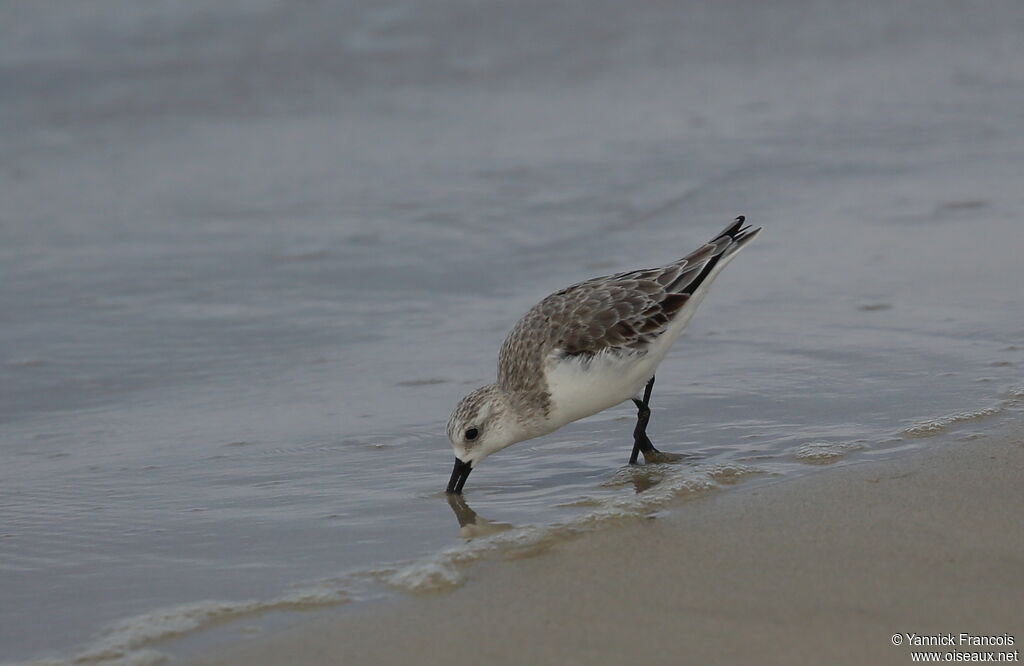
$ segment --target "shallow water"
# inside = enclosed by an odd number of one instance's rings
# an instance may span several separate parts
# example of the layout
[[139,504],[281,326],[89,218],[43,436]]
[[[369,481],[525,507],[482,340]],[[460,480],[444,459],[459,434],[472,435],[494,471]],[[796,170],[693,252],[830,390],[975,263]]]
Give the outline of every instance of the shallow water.
[[[598,523],[661,510],[674,499],[759,475],[792,475],[831,463],[927,446],[932,435],[968,438],[1019,408],[1024,346],[1021,173],[1024,169],[1024,9],[1017,3],[986,3],[985,11],[920,4],[742,3],[691,4],[406,2],[285,5],[269,2],[138,5],[107,1],[22,4],[0,7],[0,616],[0,661],[76,654],[111,659],[227,618],[326,606],[407,590],[447,589],[461,580],[461,567],[497,551],[530,552]],[[621,407],[500,453],[472,474],[462,508],[441,494],[452,460],[443,425],[460,395],[492,379],[497,347],[518,316],[546,293],[586,277],[667,262],[693,249],[742,212],[766,232],[725,271],[658,375],[651,432],[660,449],[690,454],[682,465],[628,469],[632,410]]]

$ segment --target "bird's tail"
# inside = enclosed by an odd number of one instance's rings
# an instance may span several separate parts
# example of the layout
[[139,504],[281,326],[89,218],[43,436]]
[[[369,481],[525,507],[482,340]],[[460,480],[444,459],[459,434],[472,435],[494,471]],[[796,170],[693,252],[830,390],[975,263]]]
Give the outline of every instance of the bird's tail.
[[719,234],[708,243],[719,247],[721,254],[733,254],[749,242],[761,231],[761,227],[754,228],[750,225],[744,226],[745,220],[745,216],[739,216]]
[[685,275],[692,271],[686,271],[679,281],[679,293],[691,295],[704,284],[709,281],[744,247],[761,231],[761,227],[744,226],[745,216],[739,216],[719,234],[699,249],[683,259],[686,265],[701,266],[697,275]]

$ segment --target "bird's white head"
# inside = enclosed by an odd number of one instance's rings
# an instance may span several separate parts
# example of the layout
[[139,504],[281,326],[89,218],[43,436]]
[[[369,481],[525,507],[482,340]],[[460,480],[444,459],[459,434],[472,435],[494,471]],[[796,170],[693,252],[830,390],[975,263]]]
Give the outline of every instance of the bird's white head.
[[451,415],[447,427],[447,433],[455,453],[456,463],[447,491],[459,493],[470,472],[486,457],[529,436],[516,418],[514,408],[505,392],[495,385],[491,384],[475,390],[461,400]]

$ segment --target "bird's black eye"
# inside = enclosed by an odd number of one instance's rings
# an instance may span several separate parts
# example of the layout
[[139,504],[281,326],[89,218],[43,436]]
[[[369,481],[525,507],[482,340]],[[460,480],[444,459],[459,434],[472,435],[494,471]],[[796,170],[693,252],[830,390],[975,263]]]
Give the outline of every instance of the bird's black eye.
[[468,441],[472,441],[477,438],[479,433],[478,429],[474,427],[466,430],[465,435],[465,439]]

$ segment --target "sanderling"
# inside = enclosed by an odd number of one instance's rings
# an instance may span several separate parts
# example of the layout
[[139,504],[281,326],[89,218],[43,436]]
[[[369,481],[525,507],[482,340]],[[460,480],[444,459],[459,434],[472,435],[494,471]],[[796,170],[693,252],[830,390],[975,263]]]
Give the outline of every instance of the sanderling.
[[716,275],[761,230],[743,226],[745,218],[741,215],[721,233],[685,258],[663,266],[590,279],[568,287],[546,297],[527,312],[507,336],[500,350],[496,382],[477,389],[462,399],[449,418],[447,432],[457,459],[446,491],[459,494],[472,470],[486,457],[514,443],[547,434],[567,424],[631,399],[639,409],[630,464],[634,464],[641,452],[647,462],[664,461],[672,456],[656,450],[645,431],[650,417],[649,404],[656,368],[687,324]]

